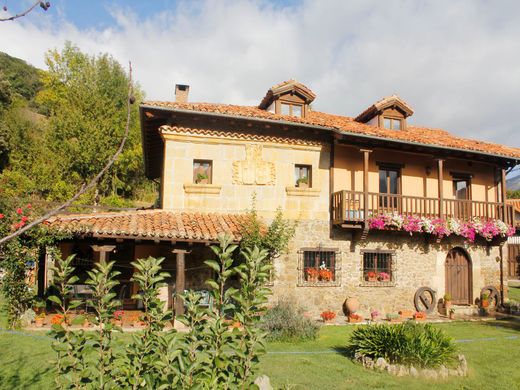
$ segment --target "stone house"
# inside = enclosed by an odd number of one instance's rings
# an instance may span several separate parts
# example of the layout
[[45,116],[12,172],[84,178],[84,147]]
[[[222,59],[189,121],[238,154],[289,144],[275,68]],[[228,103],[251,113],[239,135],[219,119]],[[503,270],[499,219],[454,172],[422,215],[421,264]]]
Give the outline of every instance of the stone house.
[[[385,312],[414,308],[415,295],[420,286],[434,290],[436,300],[449,292],[457,305],[473,305],[484,287],[492,286],[504,296],[504,266],[501,247],[506,239],[504,227],[513,223],[513,209],[505,200],[505,170],[520,161],[520,149],[457,137],[443,130],[415,126],[407,122],[414,110],[395,94],[380,100],[353,118],[314,111],[310,105],[317,97],[309,88],[292,79],[270,88],[256,107],[188,102],[189,85],[176,85],[176,102],[147,101],[141,104],[140,113],[146,177],[160,181],[160,207],[155,210],[60,216],[49,221],[49,225],[75,233],[75,239],[62,244],[63,255],[75,252],[87,264],[109,257],[125,270],[125,303],[131,306],[130,260],[150,255],[166,257],[165,267],[173,274],[169,294],[188,288],[204,289],[203,280],[211,274],[202,261],[211,254],[206,246],[216,241],[218,234],[228,231],[238,242],[244,210],[249,209],[254,195],[258,214],[268,222],[281,207],[286,218],[298,221],[297,229],[287,254],[274,260],[273,299],[290,298],[315,314],[327,309],[341,312],[346,297],[357,297],[364,312],[374,309]],[[486,240],[478,235],[483,223],[492,220],[494,228]],[[481,221],[480,229],[465,223]]]

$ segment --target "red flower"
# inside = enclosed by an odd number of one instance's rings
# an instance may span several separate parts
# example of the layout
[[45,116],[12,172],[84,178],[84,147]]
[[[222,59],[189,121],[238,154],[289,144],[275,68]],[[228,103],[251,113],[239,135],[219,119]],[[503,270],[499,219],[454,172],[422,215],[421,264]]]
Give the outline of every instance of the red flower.
[[25,223],[26,222],[28,221],[28,217],[26,216],[22,216],[21,222]]
[[27,209],[31,209],[32,207],[31,203],[30,205],[29,203],[26,207]]
[[0,219],[3,219],[5,217],[4,214],[0,214]]
[[23,211],[22,208],[17,208],[16,213],[20,215],[24,212]]

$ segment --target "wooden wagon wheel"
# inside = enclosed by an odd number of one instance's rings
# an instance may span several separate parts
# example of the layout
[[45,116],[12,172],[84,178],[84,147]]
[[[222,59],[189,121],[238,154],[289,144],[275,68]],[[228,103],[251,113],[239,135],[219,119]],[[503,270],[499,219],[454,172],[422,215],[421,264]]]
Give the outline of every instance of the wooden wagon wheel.
[[416,310],[420,312],[432,313],[435,309],[436,305],[436,292],[432,289],[428,287],[421,287],[415,292],[414,302]]
[[498,291],[494,286],[490,285],[486,286],[481,290],[480,294],[480,298],[481,300],[484,293],[488,293],[489,295],[489,299],[490,303],[494,303],[495,307],[497,308],[499,307],[501,303],[501,299],[500,295]]

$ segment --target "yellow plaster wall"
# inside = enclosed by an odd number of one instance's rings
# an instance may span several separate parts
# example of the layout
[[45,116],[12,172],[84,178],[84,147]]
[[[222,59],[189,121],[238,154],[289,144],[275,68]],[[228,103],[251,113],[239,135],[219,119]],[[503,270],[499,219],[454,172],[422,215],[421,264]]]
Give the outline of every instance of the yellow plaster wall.
[[[262,161],[275,163],[275,185],[246,185],[233,183],[233,162],[245,160],[248,141],[213,139],[193,135],[187,136],[165,135],[165,154],[163,196],[163,209],[186,210],[206,212],[243,212],[251,207],[253,195],[256,195],[256,207],[261,216],[272,217],[278,207],[282,208],[286,217],[298,219],[316,219],[329,220],[329,180],[330,150],[328,146],[303,146],[286,144],[254,143],[262,145]],[[193,183],[193,172],[192,168],[194,159],[204,159],[213,161],[212,185],[218,193],[211,194],[189,193],[185,191],[184,185]],[[312,189],[293,195],[287,193],[286,187],[294,187],[294,164],[306,164],[312,166]]]

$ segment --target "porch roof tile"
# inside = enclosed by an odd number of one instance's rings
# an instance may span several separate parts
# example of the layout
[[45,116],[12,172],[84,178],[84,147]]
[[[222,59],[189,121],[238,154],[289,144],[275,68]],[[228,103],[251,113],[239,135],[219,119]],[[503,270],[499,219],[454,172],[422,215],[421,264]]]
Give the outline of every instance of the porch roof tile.
[[85,214],[65,214],[54,217],[46,221],[46,226],[74,234],[96,237],[119,238],[127,238],[170,241],[180,240],[201,241],[216,241],[221,234],[229,233],[237,242],[241,237],[241,230],[247,216],[243,214],[226,214],[153,210],[138,210],[130,212]]

